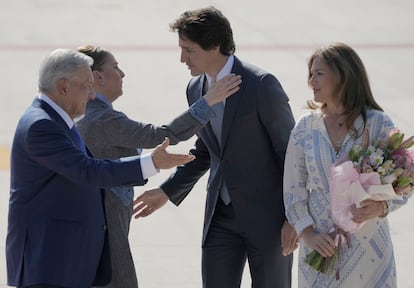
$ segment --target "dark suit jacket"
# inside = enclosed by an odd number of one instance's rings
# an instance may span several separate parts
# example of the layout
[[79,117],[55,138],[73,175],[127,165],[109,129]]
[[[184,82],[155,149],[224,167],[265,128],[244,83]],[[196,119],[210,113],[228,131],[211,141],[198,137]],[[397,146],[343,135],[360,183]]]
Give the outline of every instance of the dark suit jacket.
[[97,284],[104,284],[110,281],[110,261],[108,247],[106,241],[107,234],[101,187],[107,187],[119,185],[142,185],[146,182],[142,178],[139,159],[125,162],[94,159],[84,154],[77,146],[75,138],[64,121],[46,102],[36,99],[20,119],[16,130],[11,153],[11,184],[6,252],[8,277],[8,285],[17,286],[43,283],[66,287],[90,287],[95,280]]
[[[177,169],[175,173],[161,187],[167,194],[172,202],[178,205],[187,195],[202,175],[213,165],[219,165],[216,175],[210,174],[208,181],[207,194],[203,234],[203,241],[205,240],[219,195],[219,183],[224,179],[228,189],[237,220],[241,228],[256,247],[266,247],[280,243],[280,236],[281,226],[285,219],[283,200],[283,177],[285,152],[290,132],[294,125],[294,118],[288,103],[288,98],[277,79],[272,75],[258,68],[242,62],[236,58],[231,72],[242,76],[241,88],[237,93],[226,100],[222,129],[222,138],[223,148],[220,149],[210,124],[199,131],[195,149],[191,151],[197,156],[195,160]],[[203,76],[198,76],[191,80],[187,89],[187,96],[190,104],[202,96]]]

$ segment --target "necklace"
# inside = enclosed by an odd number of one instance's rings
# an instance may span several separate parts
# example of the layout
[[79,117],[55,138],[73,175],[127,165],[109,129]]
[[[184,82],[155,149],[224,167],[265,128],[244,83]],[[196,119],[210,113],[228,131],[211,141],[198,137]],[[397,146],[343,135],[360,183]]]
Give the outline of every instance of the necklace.
[[[339,151],[342,146],[342,141],[338,140],[336,140],[334,144],[337,151]],[[342,128],[344,124],[343,122],[338,122],[337,124],[339,128]]]
[[341,148],[342,144],[340,140],[336,140],[335,143],[336,150],[339,150]]
[[344,138],[344,133],[347,131],[344,131],[345,126],[344,119],[340,119],[343,117],[332,115],[323,115],[326,129],[329,137],[331,141],[333,147],[336,153],[338,154],[341,149]]

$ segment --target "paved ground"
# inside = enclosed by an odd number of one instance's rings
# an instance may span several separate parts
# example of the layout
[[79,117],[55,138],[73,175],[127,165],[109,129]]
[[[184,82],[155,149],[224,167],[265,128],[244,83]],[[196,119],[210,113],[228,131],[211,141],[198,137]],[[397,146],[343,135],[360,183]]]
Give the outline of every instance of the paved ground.
[[[124,83],[125,95],[115,103],[116,108],[125,111],[130,117],[158,124],[165,124],[185,108],[184,89],[190,76],[184,65],[180,64],[176,35],[168,31],[168,24],[184,10],[213,5],[222,10],[232,23],[239,57],[267,69],[277,75],[290,97],[295,116],[301,116],[303,104],[312,95],[306,85],[306,60],[315,47],[335,41],[345,42],[356,48],[366,65],[375,96],[399,127],[408,134],[414,134],[412,115],[414,85],[412,80],[414,63],[414,2],[407,0],[325,1],[321,0],[307,1],[253,1],[237,0],[221,1],[167,0],[163,1],[101,0],[74,0],[70,1],[50,0],[1,0],[0,5],[0,79],[3,95],[0,99],[0,287],[6,287],[4,241],[6,235],[9,180],[8,158],[12,137],[17,120],[36,94],[38,66],[44,56],[57,47],[73,48],[89,43],[103,46],[113,50],[127,76]],[[168,205],[150,218],[132,222],[131,241],[141,286],[145,288],[175,287],[186,288],[200,287],[200,238],[205,195],[205,179],[203,179],[180,208]],[[414,253],[410,244],[414,236],[410,220],[414,217],[413,203],[390,216],[398,271],[399,287],[414,287],[411,274],[414,269]],[[151,180],[147,187],[155,186],[169,174],[163,173]],[[185,152],[194,139],[173,148],[173,150]],[[250,287],[248,272],[246,273],[243,288]],[[143,192],[141,187],[136,193]]]

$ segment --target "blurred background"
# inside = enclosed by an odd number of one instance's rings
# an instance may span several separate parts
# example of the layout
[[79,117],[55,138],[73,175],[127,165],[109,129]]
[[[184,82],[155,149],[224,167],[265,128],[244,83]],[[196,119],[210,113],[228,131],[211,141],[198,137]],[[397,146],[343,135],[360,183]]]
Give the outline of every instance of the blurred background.
[[[9,152],[14,131],[18,119],[37,94],[38,68],[44,57],[56,48],[76,48],[81,45],[90,44],[101,46],[113,52],[126,76],[124,80],[124,95],[114,103],[115,108],[124,112],[133,119],[160,125],[165,124],[186,109],[185,88],[191,76],[185,65],[180,62],[177,35],[169,31],[169,24],[184,11],[212,5],[221,10],[231,22],[239,58],[263,68],[276,75],[289,96],[296,119],[305,112],[303,107],[312,94],[307,85],[307,59],[314,49],[332,42],[344,42],[354,47],[366,65],[374,96],[400,129],[408,135],[414,135],[413,115],[414,69],[414,2],[409,0],[322,1],[241,0],[213,1],[189,0],[14,0],[0,0],[0,81],[2,93],[0,106],[0,288],[6,287],[5,243],[6,236],[9,188]],[[206,178],[203,178],[179,208],[169,204],[149,218],[132,221],[130,237],[140,284],[142,288],[175,287],[185,288],[201,287],[201,236],[204,207]],[[410,245],[414,235],[409,223],[414,217],[413,204],[409,203],[405,207],[389,216],[396,257],[399,287],[414,287],[410,275],[414,268],[414,251]],[[163,172],[150,180],[145,189],[157,186],[170,172]],[[193,138],[170,149],[171,151],[186,152],[194,142]],[[251,287],[247,270],[241,287]],[[137,196],[145,190],[142,186],[136,189]],[[296,262],[294,268],[294,287],[296,287]]]

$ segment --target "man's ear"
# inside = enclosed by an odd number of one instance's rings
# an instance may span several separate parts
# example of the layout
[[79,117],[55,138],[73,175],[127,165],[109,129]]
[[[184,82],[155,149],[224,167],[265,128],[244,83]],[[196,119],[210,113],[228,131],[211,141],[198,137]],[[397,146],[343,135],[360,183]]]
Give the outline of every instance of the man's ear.
[[68,90],[68,83],[67,79],[63,78],[62,78],[57,81],[57,89],[60,95],[61,95],[65,96]]
[[210,50],[213,51],[215,55],[222,55],[221,51],[220,50],[220,46],[216,46]]

